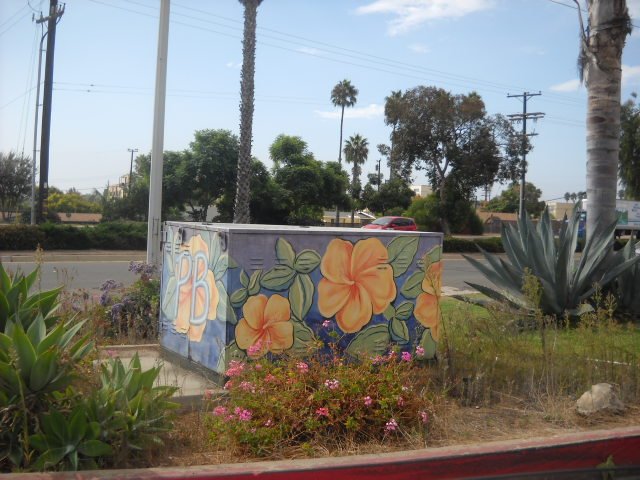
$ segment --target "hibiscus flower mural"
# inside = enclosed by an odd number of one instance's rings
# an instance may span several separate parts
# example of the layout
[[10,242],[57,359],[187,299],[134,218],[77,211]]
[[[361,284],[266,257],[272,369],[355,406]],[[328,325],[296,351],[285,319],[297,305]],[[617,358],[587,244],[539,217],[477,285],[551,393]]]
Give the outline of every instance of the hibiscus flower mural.
[[275,294],[268,298],[263,293],[248,298],[242,308],[243,316],[236,326],[235,337],[238,347],[247,351],[248,355],[255,358],[263,356],[268,352],[280,353],[292,347],[294,339],[293,334],[293,324],[291,320],[291,310],[289,300],[281,295]]
[[425,327],[430,329],[433,340],[438,341],[440,336],[440,321],[441,315],[439,298],[440,297],[442,270],[442,262],[438,261],[430,264],[426,269],[424,279],[422,282],[422,293],[417,296],[414,312],[416,319]]
[[339,328],[346,333],[354,333],[359,331],[371,320],[372,315],[382,313],[396,297],[396,287],[387,249],[378,238],[368,238],[354,243],[340,239],[334,239],[330,241],[321,262],[321,272],[323,276],[318,285],[318,309],[323,317],[328,318],[335,316]]

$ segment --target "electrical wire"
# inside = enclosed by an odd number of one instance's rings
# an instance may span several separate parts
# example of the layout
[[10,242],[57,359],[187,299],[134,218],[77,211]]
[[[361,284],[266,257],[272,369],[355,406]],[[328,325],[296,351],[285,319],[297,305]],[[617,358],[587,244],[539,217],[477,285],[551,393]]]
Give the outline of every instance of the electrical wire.
[[[30,12],[27,11],[25,14],[18,18],[15,22],[11,24],[7,27],[4,30],[0,31],[0,36],[1,36],[8,32],[25,18],[29,16]],[[7,23],[6,21],[5,24]]]
[[[27,123],[29,119],[28,110],[31,103],[31,93],[34,89],[28,89],[28,93],[24,98],[18,134],[18,146],[15,151],[21,151],[23,156],[26,142]],[[30,65],[27,76],[27,85],[32,85],[34,80],[36,51],[38,50],[38,26],[36,23],[35,28],[33,45],[29,65]],[[22,150],[19,149],[20,143],[22,143]],[[22,142],[19,141],[22,134]]]

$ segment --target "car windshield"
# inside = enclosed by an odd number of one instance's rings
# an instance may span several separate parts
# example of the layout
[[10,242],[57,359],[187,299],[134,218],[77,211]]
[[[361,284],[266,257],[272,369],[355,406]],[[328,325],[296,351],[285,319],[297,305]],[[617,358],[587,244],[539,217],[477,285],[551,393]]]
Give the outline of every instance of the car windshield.
[[392,220],[392,217],[381,217],[372,222],[373,225],[385,225],[389,224]]

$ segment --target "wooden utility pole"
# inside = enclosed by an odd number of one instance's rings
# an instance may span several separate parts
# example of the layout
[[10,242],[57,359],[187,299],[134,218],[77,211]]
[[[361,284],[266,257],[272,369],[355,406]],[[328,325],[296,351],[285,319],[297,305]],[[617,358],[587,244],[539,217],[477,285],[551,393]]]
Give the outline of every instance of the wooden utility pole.
[[39,189],[37,218],[39,222],[44,222],[48,195],[49,155],[50,147],[51,117],[52,104],[53,76],[56,31],[57,22],[64,12],[64,5],[58,7],[58,0],[50,0],[49,16],[40,21],[48,21],[47,30],[47,42],[44,86],[43,93],[42,126],[40,152],[40,166]]
[[531,133],[527,134],[527,120],[530,119],[535,121],[544,117],[545,114],[541,112],[527,112],[527,102],[528,98],[541,95],[541,92],[535,93],[523,92],[523,94],[512,95],[508,94],[508,98],[523,98],[523,113],[508,115],[511,120],[517,122],[522,121],[523,125],[522,132],[522,157],[521,164],[520,187],[519,210],[519,215],[522,216],[525,210],[525,179],[527,166],[526,162],[527,144],[527,137],[537,135],[537,133]]

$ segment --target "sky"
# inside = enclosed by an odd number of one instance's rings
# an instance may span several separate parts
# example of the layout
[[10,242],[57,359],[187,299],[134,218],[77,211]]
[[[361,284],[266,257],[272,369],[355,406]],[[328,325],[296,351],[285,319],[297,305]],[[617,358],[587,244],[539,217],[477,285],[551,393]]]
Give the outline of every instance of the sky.
[[[258,10],[254,121],[252,154],[270,167],[269,146],[280,133],[301,136],[319,161],[338,160],[340,110],[329,101],[333,85],[346,78],[359,90],[356,106],[345,111],[344,138],[358,133],[368,139],[371,151],[363,173],[373,172],[379,157],[375,145],[389,142],[390,128],[384,124],[384,101],[392,91],[434,85],[457,94],[480,93],[490,114],[522,113],[522,100],[506,96],[539,91],[543,94],[529,99],[528,112],[545,112],[545,117],[527,129],[535,132],[527,179],[541,189],[543,201],[586,189],[586,89],[579,84],[576,63],[578,48],[578,13],[572,0],[264,0]],[[75,187],[85,194],[115,182],[129,170],[130,148],[150,153],[158,32],[159,0],[68,0],[56,34],[49,185],[66,190]],[[164,150],[187,150],[197,129],[226,129],[238,134],[243,6],[236,0],[171,0]],[[48,0],[0,0],[0,151],[32,152],[40,26],[32,22],[32,14],[47,13]],[[627,0],[635,30],[628,39],[623,56],[623,102],[635,91],[640,93],[640,0]],[[413,183],[425,183],[424,174],[416,172]]]

